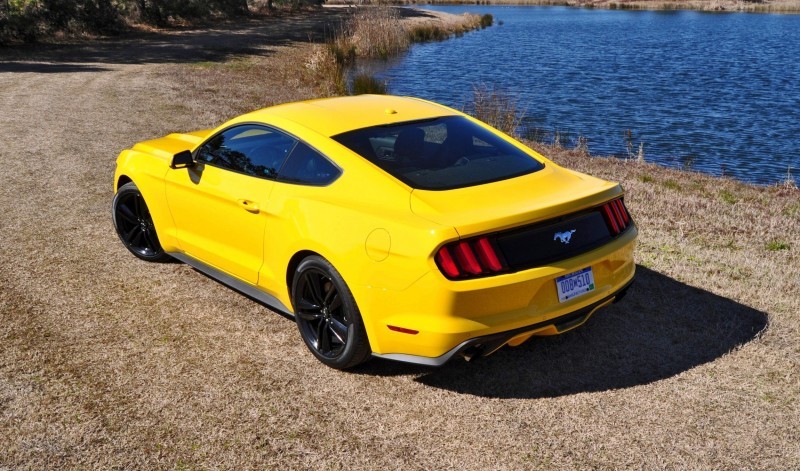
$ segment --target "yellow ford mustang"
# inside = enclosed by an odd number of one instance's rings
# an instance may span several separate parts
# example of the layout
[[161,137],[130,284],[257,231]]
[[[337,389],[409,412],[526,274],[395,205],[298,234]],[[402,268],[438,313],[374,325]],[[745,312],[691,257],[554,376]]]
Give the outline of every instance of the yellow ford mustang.
[[121,241],[136,257],[150,261],[180,260],[277,310],[295,316],[301,336],[314,356],[333,368],[350,368],[373,356],[428,365],[441,365],[457,354],[469,359],[491,353],[505,345],[518,345],[532,336],[557,334],[581,325],[598,309],[622,298],[633,278],[636,228],[623,202],[621,186],[563,168],[506,135],[458,111],[419,99],[365,95],[283,104],[234,118],[216,129],[171,135],[137,144],[117,157],[113,219]]

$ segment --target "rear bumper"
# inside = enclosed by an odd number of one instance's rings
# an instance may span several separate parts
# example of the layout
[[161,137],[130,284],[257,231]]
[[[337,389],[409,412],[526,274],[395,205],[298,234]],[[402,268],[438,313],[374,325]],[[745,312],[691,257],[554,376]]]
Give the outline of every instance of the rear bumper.
[[517,340],[521,343],[540,332],[547,331],[546,335],[559,334],[584,324],[596,311],[612,303],[620,301],[624,297],[633,282],[632,278],[624,287],[613,294],[578,310],[547,321],[507,331],[469,339],[461,343],[441,356],[435,357],[428,357],[406,354],[372,354],[376,357],[386,359],[430,366],[441,366],[457,355],[461,355],[467,360],[490,355],[510,342]]
[[[633,279],[635,268],[633,253],[637,232],[635,226],[616,239],[603,246],[570,259],[514,273],[470,280],[450,281],[436,271],[431,271],[403,291],[374,288],[360,291],[356,297],[360,306],[374,354],[379,357],[421,364],[440,365],[459,353],[469,356],[486,355],[506,344],[519,345],[532,335],[556,335],[582,324],[598,309],[620,298]],[[593,292],[562,302],[558,298],[555,281],[560,276],[586,268],[592,267],[596,287]]]

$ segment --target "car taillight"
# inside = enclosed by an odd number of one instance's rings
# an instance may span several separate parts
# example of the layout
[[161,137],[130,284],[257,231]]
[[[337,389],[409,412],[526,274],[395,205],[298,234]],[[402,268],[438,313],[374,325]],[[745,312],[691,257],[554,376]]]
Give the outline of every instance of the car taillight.
[[630,216],[625,207],[622,199],[620,198],[611,201],[601,206],[601,211],[603,214],[612,236],[615,236],[626,230],[632,223]]
[[492,242],[487,236],[479,238],[459,241],[448,244],[440,248],[434,257],[438,266],[445,276],[451,279],[458,279],[471,278],[499,273],[504,271],[508,268]]
[[478,255],[483,265],[487,267],[490,271],[497,272],[501,271],[505,268],[500,261],[491,243],[486,237],[477,240],[476,246]]

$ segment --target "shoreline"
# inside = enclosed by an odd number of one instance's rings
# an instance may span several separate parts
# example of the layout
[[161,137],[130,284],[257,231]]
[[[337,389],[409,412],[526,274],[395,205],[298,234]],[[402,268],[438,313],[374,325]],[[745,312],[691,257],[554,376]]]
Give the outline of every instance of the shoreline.
[[[148,53],[161,53],[163,41],[180,40],[181,35],[196,35],[198,58],[177,66],[193,71],[199,68],[214,76],[251,71],[264,64],[262,54],[272,47],[237,48],[235,36],[240,27],[245,27],[246,35],[257,34],[259,25],[310,17],[319,17],[320,22],[313,27],[306,23],[307,33],[294,32],[292,43],[279,46],[276,50],[285,52],[287,59],[296,68],[294,77],[288,80],[298,85],[297,93],[281,93],[282,99],[267,99],[255,106],[262,107],[289,101],[334,95],[338,92],[325,82],[331,78],[310,72],[310,63],[315,62],[320,49],[325,47],[325,38],[356,12],[381,7],[368,5],[356,7],[342,4],[324,5],[319,11],[279,17],[249,18],[239,22],[230,19],[213,28],[197,26],[191,28],[136,30],[117,36],[96,39],[72,38],[48,42],[0,47],[0,71],[18,72],[28,70],[89,70],[95,66],[73,66],[79,59],[80,51],[102,48],[114,49],[126,44],[136,48],[141,42],[143,49],[153,47]],[[452,30],[468,23],[463,15],[430,10],[411,4],[390,6],[400,13],[399,26],[408,32],[416,27],[432,25],[451,29],[446,39],[433,38],[426,41],[453,40],[472,29],[456,34]],[[733,181],[758,188],[790,187],[800,181],[800,169],[792,168],[788,171],[794,182],[788,178],[770,183],[755,183],[737,179],[731,176],[713,174],[691,169],[682,169],[649,160],[645,162],[667,169]],[[220,109],[228,109],[220,118],[225,119],[256,108],[219,103]],[[592,158],[629,162],[627,158],[590,152]],[[544,148],[557,150],[568,149],[562,146],[534,140],[526,140]],[[511,0],[487,0],[488,4],[520,4]],[[386,59],[357,56],[373,63]],[[229,34],[228,38],[218,41],[218,33]],[[211,32],[207,40],[202,36],[204,31]],[[170,56],[167,62],[180,62]],[[403,55],[404,50],[388,58]],[[452,2],[436,2],[440,4],[459,4]],[[168,55],[175,51],[164,49]],[[69,65],[55,65],[63,61]]]
[[[474,6],[478,5],[497,6],[558,6],[587,9],[623,10],[660,11],[695,11],[713,13],[756,13],[779,14],[800,14],[800,0],[777,0],[758,2],[750,2],[738,0],[680,0],[676,1],[660,0],[453,0],[418,2],[414,0],[392,0],[388,3],[393,5],[414,6],[423,8],[427,5],[456,6]],[[347,0],[328,0],[327,5],[348,5],[352,3]]]

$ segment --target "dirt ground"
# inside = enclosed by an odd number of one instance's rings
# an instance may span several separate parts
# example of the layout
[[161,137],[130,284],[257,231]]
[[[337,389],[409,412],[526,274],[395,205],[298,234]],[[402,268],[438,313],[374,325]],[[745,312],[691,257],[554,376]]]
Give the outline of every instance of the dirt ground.
[[592,468],[697,469],[800,469],[800,269],[800,192],[787,188],[759,188],[701,175],[547,149],[560,163],[624,182],[627,201],[640,229],[637,281],[627,298],[567,335],[535,340],[472,364],[458,360],[438,369],[375,360],[350,373],[322,367],[305,348],[293,322],[180,263],[151,265],[132,257],[117,240],[110,218],[114,161],[119,151],[138,141],[167,133],[210,127],[242,111],[316,94],[304,64],[312,45],[344,13],[328,9],[322,14],[78,44],[0,51],[0,469],[107,468],[469,469]]

